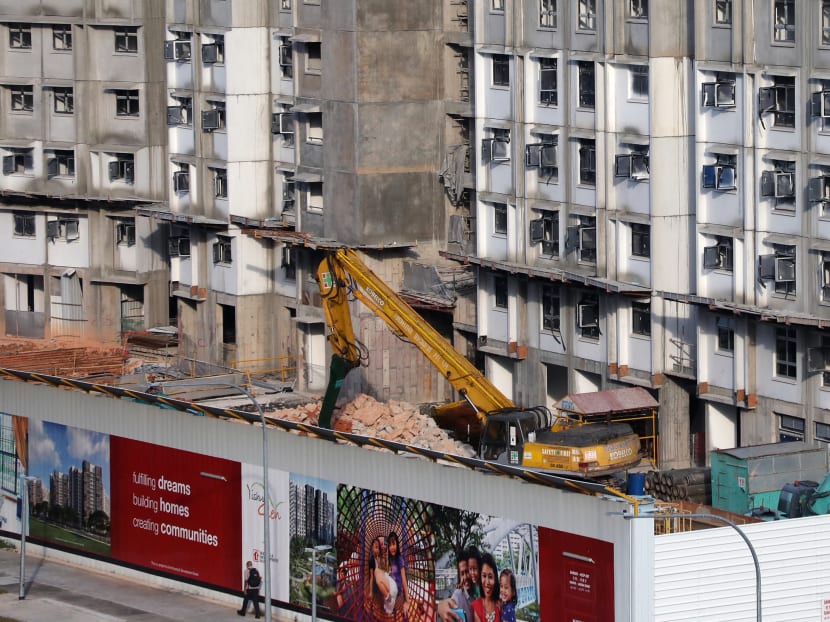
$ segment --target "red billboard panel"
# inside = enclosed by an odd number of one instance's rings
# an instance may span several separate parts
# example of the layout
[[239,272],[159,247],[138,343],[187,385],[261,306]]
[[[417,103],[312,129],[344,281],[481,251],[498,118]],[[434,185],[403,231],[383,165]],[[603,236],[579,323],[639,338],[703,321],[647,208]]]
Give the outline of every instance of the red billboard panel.
[[614,622],[614,552],[612,543],[551,529],[539,527],[541,602],[541,622]]
[[112,556],[116,559],[211,584],[239,590],[242,564],[240,548],[241,518],[241,472],[239,463],[113,436],[110,440],[111,451],[112,523]]

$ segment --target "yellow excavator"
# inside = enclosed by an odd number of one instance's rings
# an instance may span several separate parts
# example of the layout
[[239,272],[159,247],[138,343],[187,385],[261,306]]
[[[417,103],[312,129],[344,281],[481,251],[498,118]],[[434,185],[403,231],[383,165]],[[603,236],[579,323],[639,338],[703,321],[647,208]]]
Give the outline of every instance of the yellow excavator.
[[[461,354],[408,304],[365,265],[354,250],[343,248],[329,251],[318,266],[317,279],[330,332],[328,338],[333,350],[328,387],[322,403],[318,424],[329,429],[336,401],[347,373],[365,361],[368,355],[355,338],[348,302],[355,297],[380,317],[397,336],[415,345],[442,374],[475,412],[483,425],[479,454],[482,459],[535,469],[596,477],[622,471],[638,464],[641,458],[639,437],[628,424],[614,421],[581,425],[565,416],[558,416],[555,422],[547,407],[520,408],[504,395],[467,359]],[[457,403],[441,408],[458,408]]]

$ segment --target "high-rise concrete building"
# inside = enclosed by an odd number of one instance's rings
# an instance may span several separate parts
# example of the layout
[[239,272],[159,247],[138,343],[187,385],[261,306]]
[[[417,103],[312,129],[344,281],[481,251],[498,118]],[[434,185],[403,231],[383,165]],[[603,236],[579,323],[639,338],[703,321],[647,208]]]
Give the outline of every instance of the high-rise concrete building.
[[[94,334],[113,339],[126,329],[178,322],[182,356],[231,367],[288,355],[296,364],[300,388],[323,389],[329,357],[314,270],[325,249],[345,244],[359,249],[373,268],[520,405],[550,404],[568,393],[635,385],[649,388],[660,400],[661,466],[704,462],[707,449],[798,438],[830,443],[830,335],[826,334],[830,277],[829,182],[830,3],[824,0],[342,0],[223,0],[0,2],[0,44],[3,174],[0,178],[0,258],[6,335]],[[357,332],[369,350],[369,365],[353,373],[350,387],[383,398],[436,401],[453,397],[447,384],[411,346],[401,345],[370,312],[354,307]]]
[[166,188],[158,172],[165,162],[166,132],[158,121],[164,86],[162,51],[150,42],[161,39],[164,13],[160,2],[122,0],[102,3],[71,0],[62,3],[4,2],[0,5],[0,73],[3,77],[0,134],[3,168],[0,178],[0,268],[3,274],[4,334],[29,337],[74,336],[115,340],[125,331],[168,322],[167,264],[163,242],[145,219],[136,221],[135,206],[164,201]]

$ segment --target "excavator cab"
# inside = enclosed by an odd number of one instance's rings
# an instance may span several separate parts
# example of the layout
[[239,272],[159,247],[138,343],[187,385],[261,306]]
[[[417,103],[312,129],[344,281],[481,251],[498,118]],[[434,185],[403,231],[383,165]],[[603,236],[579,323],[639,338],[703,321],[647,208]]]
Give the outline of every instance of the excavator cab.
[[513,465],[521,465],[525,444],[535,442],[537,431],[550,426],[551,412],[543,406],[530,409],[510,408],[488,413],[481,437],[479,454],[482,459]]

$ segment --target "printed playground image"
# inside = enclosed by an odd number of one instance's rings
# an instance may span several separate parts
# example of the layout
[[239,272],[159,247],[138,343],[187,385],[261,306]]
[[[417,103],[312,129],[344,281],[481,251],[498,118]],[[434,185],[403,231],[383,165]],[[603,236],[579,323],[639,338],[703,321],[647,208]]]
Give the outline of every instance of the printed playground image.
[[361,621],[403,622],[435,619],[433,536],[431,523],[433,510],[431,505],[423,502],[348,486],[338,487],[337,574],[337,604],[339,614],[350,620]]

